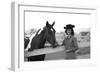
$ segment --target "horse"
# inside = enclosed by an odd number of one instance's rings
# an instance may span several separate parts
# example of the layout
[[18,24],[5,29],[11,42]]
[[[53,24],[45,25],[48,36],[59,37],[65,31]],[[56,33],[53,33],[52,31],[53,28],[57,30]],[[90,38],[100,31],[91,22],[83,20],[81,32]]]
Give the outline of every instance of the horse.
[[[45,27],[43,29],[39,29],[37,33],[36,33],[34,37],[32,36],[29,42],[30,42],[30,48],[28,48],[28,51],[34,51],[35,49],[39,49],[44,48],[46,42],[50,43],[53,48],[57,47],[58,43],[56,41],[55,33],[56,33],[55,29],[53,27],[55,23],[55,21],[51,24],[50,25],[48,21],[47,20]],[[28,57],[28,61],[43,61],[45,58],[45,54],[41,54],[43,55],[32,56]],[[27,44],[26,43],[26,45],[27,45]]]

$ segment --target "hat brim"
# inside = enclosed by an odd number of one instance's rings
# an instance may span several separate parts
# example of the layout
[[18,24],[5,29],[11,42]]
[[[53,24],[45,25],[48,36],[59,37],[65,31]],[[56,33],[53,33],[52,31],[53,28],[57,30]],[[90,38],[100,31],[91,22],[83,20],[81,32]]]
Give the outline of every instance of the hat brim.
[[76,26],[70,24],[69,25],[65,25],[67,26],[63,28],[65,29],[72,29]]
[[65,26],[64,29],[67,29]]

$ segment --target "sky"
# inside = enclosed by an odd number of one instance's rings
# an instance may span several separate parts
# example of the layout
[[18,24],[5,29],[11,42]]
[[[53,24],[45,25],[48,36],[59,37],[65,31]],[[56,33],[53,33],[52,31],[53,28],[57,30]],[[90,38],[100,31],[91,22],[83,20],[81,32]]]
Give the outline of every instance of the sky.
[[37,12],[25,12],[25,31],[32,29],[32,28],[37,29],[42,28],[46,25],[46,21],[48,21],[51,25],[55,20],[55,24],[54,27],[56,31],[56,32],[60,32],[64,31],[64,26],[66,26],[66,24],[71,24],[75,25],[75,26],[74,30],[77,34],[80,30],[81,29],[87,28],[85,29],[90,28],[91,24],[90,26],[90,15],[82,14],[69,14],[65,13],[67,14],[59,13],[51,13]]

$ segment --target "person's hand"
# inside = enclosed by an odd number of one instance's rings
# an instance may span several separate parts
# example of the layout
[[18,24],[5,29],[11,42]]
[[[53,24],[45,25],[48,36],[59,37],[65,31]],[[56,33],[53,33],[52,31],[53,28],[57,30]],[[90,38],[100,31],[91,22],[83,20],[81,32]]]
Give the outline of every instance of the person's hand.
[[72,50],[66,50],[67,53],[71,51]]
[[67,52],[75,52],[76,54],[76,50],[78,53],[77,49],[69,48],[69,49],[65,51]]

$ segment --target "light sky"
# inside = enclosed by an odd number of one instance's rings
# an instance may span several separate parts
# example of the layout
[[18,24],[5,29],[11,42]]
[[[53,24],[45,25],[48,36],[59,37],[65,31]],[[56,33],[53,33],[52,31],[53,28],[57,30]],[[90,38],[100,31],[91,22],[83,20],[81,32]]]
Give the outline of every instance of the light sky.
[[57,13],[50,13],[36,12],[25,12],[25,31],[32,29],[32,28],[37,29],[38,29],[45,26],[46,25],[46,21],[49,21],[50,24],[54,23],[52,22],[55,21],[55,23],[54,27],[57,33],[58,32],[64,31],[64,26],[66,26],[66,24],[74,24],[75,26],[74,30],[75,30],[76,33],[79,32],[80,29],[86,28],[90,28],[91,24],[90,26],[90,15],[80,14],[69,14],[65,13],[67,14]]

